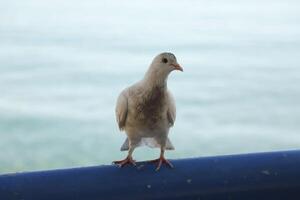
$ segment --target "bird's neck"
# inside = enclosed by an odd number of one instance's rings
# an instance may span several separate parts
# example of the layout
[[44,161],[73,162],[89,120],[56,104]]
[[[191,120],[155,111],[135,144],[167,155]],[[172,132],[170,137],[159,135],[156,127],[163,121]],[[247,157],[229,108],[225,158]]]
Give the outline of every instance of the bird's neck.
[[158,87],[163,89],[167,89],[167,84],[168,74],[160,74],[158,73],[160,72],[149,69],[146,73],[144,78],[144,82],[149,88]]

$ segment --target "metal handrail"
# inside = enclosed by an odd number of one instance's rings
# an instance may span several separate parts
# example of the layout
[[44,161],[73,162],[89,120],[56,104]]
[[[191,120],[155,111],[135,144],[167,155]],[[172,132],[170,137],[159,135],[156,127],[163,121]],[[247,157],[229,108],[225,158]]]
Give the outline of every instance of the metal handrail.
[[95,200],[126,199],[130,200],[139,199],[147,200],[164,199],[185,199],[233,199],[250,200],[282,199],[286,200],[293,199],[300,199],[300,150],[289,151],[245,154],[172,160],[175,168],[171,169],[163,166],[157,173],[155,170],[155,165],[150,163],[140,162],[137,167],[130,166],[122,168],[110,165],[45,171],[5,174],[0,176],[0,200]]

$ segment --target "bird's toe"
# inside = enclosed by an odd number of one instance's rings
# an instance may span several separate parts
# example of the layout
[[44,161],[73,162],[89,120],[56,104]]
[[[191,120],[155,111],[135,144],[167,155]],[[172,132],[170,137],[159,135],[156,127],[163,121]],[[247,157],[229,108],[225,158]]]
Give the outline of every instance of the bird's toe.
[[159,171],[163,163],[164,164],[166,165],[170,168],[174,168],[173,164],[169,161],[163,157],[160,157],[160,158],[153,160],[148,161],[148,162],[153,163],[157,163],[157,166],[156,171]]
[[126,165],[131,165],[136,166],[136,164],[135,160],[134,160],[130,157],[128,157],[123,160],[117,161],[113,161],[113,164],[118,165],[120,167],[122,167]]

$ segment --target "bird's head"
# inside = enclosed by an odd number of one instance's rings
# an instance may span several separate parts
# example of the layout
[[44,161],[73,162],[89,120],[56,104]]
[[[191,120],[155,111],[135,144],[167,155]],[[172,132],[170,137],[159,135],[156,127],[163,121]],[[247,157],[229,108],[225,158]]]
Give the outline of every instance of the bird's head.
[[174,70],[184,71],[183,70],[183,69],[178,63],[176,58],[174,54],[170,53],[161,53],[154,58],[150,67],[154,70],[161,74],[168,74]]
[[148,70],[145,75],[144,80],[151,84],[160,85],[164,85],[166,82],[168,76],[172,71],[176,70],[183,71],[183,69],[178,63],[174,54],[170,53],[161,53],[154,58]]

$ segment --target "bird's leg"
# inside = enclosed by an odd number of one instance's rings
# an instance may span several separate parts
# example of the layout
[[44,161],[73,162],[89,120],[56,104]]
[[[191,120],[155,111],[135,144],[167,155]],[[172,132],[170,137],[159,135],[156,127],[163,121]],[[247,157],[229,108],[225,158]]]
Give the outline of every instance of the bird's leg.
[[158,171],[163,163],[167,165],[168,167],[173,168],[175,167],[166,159],[165,160],[164,154],[165,150],[162,146],[161,148],[160,157],[157,159],[149,161],[149,162],[158,163],[156,170],[157,171]]
[[127,164],[131,165],[136,166],[135,160],[133,160],[132,155],[134,148],[132,147],[130,147],[128,152],[128,156],[124,159],[119,161],[114,161],[112,162],[120,167],[122,167],[126,165]]

